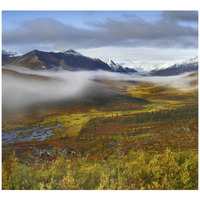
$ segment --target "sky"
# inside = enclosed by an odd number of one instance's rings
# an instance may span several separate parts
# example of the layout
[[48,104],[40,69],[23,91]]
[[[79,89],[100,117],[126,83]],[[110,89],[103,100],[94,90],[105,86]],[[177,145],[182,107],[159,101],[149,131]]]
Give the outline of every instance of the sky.
[[126,67],[130,67],[140,71],[148,71],[161,66],[166,63],[180,62],[198,55],[198,11],[2,11],[2,49],[20,52],[23,54],[35,49],[43,51],[65,51],[69,49],[73,49],[86,56],[94,58],[99,58],[103,60],[111,58],[114,62]]

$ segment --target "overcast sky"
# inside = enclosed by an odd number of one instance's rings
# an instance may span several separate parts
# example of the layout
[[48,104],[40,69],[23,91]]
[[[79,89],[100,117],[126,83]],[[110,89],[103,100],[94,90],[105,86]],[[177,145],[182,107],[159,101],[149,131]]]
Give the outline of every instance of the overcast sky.
[[7,50],[16,51],[23,53],[36,49],[44,51],[64,51],[71,48],[78,51],[84,55],[102,59],[111,59],[120,64],[137,69],[149,70],[159,66],[165,63],[179,62],[198,55],[198,12],[194,11],[103,11],[13,11],[2,11],[2,48]]

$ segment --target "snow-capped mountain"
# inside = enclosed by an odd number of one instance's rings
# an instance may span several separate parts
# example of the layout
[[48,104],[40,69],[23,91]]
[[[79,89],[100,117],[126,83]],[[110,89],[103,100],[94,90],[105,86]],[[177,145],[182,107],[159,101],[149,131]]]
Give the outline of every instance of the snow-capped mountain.
[[37,50],[33,50],[21,56],[11,58],[3,57],[2,62],[3,66],[9,65],[27,68],[35,70],[57,70],[62,68],[64,70],[74,71],[87,70],[98,70],[113,71],[110,66],[109,66],[104,62],[100,60],[95,60],[88,57],[84,56],[77,52],[73,50],[68,50],[64,52],[46,52]]
[[113,70],[113,71],[123,73],[133,73],[137,72],[137,71],[131,68],[125,67],[125,68],[118,64],[117,64],[113,61],[109,59],[108,59],[104,61],[106,62],[105,63],[110,66]]
[[198,56],[195,57],[190,59],[185,61],[186,62],[182,62],[182,64],[196,64],[194,63],[198,64]]
[[2,51],[2,64],[5,65],[9,65],[28,68],[36,70],[50,70],[55,69],[53,70],[62,69],[71,71],[84,70],[103,70],[112,72],[127,73],[133,73],[137,72],[137,71],[131,68],[125,67],[125,68],[111,60],[108,60],[104,62],[98,58],[92,58],[85,56],[74,50],[70,49],[69,50],[62,52],[58,51],[50,52],[45,52],[37,50],[34,50],[27,53],[21,56],[18,56],[19,54],[15,52],[7,51]]
[[115,62],[109,59],[106,59],[105,62],[107,64],[113,69],[118,69],[120,65],[119,65],[115,63],[113,63]]
[[165,69],[173,67],[177,67],[181,65],[195,64],[198,63],[198,56],[195,57],[190,59],[189,59],[183,62],[177,63],[166,63],[162,65],[156,69],[155,68],[156,71]]
[[168,75],[175,75],[180,74],[186,72],[194,71],[198,71],[198,56],[195,57],[179,63],[167,63],[163,65],[152,71],[151,72],[152,75],[159,75],[163,76]]
[[115,72],[122,72],[126,73],[125,69],[120,65],[115,63],[115,62],[109,59],[105,60],[105,63],[109,65]]
[[166,63],[160,66],[156,69],[154,70],[157,71],[161,70],[166,69],[174,65],[176,63]]
[[7,57],[16,57],[22,55],[20,53],[16,52],[14,52],[6,50],[2,50],[2,57],[6,58]]
[[76,51],[72,49],[70,49],[64,52],[60,52],[66,55],[80,56],[84,56],[83,55]]

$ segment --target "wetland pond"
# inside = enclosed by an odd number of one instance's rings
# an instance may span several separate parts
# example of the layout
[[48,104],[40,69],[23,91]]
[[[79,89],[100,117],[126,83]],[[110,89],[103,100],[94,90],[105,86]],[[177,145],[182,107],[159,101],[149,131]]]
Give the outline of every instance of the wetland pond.
[[47,127],[43,125],[42,125],[30,127],[17,128],[9,131],[5,130],[2,131],[2,144],[4,145],[8,144],[13,143],[25,142],[34,140],[39,141],[43,141],[49,137],[54,135],[53,131],[52,133],[52,128],[55,128],[62,129],[62,124],[58,123],[54,124],[56,125],[49,126]]

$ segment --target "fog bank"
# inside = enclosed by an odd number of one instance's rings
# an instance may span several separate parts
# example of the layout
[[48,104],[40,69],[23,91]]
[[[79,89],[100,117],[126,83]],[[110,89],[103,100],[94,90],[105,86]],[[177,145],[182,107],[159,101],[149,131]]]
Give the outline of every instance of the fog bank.
[[38,71],[30,70],[23,68],[6,66],[4,69],[9,69],[13,71],[19,73],[7,73],[3,71],[2,78],[2,93],[3,97],[2,99],[3,107],[18,108],[30,105],[39,103],[52,102],[77,98],[81,98],[86,95],[92,83],[96,80],[126,81],[137,81],[144,82],[157,83],[165,86],[174,87],[181,90],[186,89],[190,89],[188,87],[191,81],[195,81],[198,77],[188,77],[189,73],[181,74],[183,75],[162,77],[156,76],[145,76],[138,74],[125,74],[102,71],[79,71],[73,72],[61,70],[59,71]]

